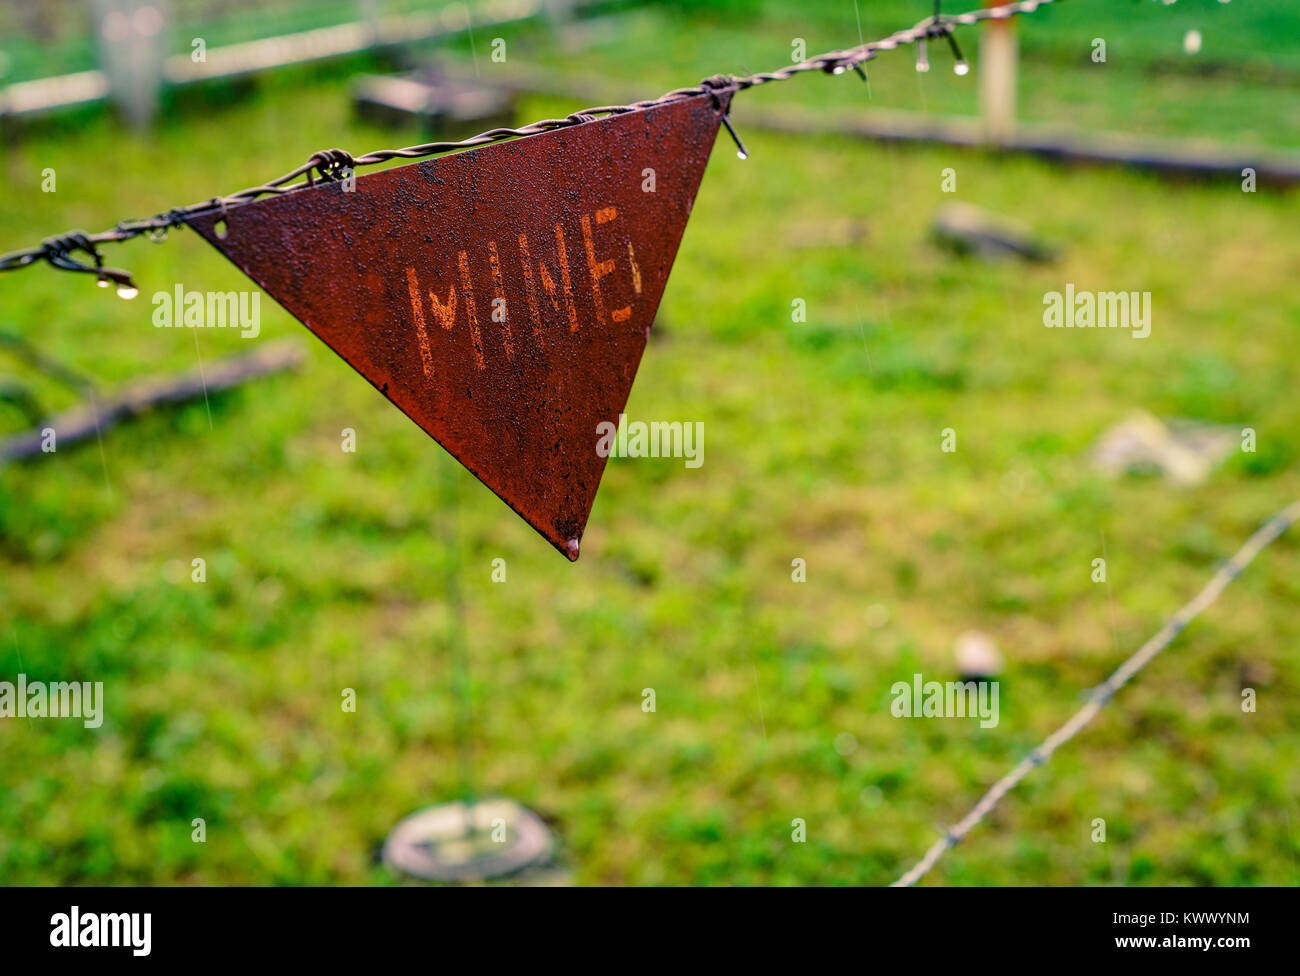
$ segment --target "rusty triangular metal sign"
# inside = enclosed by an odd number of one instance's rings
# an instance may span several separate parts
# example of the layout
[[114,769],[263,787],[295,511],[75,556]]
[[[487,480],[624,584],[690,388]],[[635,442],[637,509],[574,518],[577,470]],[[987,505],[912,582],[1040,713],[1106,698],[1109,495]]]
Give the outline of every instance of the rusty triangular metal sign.
[[371,383],[571,560],[575,558],[607,459],[596,452],[598,425],[622,413],[730,93],[685,99],[358,177],[350,193],[343,182],[324,183],[189,218],[188,223]]

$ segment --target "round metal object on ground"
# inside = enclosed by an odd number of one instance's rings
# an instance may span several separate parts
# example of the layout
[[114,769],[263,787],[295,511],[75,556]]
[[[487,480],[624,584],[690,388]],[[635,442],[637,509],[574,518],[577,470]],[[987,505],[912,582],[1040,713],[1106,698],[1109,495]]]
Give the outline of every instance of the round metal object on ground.
[[468,804],[459,802],[443,804],[422,810],[403,819],[390,832],[384,846],[383,861],[393,870],[429,880],[458,881],[501,877],[548,860],[554,848],[550,832],[538,816],[512,800],[497,799]]

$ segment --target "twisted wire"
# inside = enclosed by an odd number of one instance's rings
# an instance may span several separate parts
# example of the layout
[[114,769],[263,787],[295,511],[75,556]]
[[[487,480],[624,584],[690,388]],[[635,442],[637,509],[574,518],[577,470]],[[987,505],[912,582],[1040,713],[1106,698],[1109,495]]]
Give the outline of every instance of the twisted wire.
[[[498,127],[458,141],[434,141],[398,149],[380,149],[357,157],[341,149],[320,150],[292,170],[262,184],[141,219],[119,221],[113,228],[93,235],[77,229],[45,240],[39,245],[0,256],[0,271],[18,270],[42,260],[59,269],[95,274],[103,285],[114,281],[122,288],[135,289],[128,272],[105,266],[97,245],[124,241],[146,234],[153,240],[162,241],[171,227],[183,226],[189,217],[246,203],[267,195],[287,193],[316,183],[317,174],[324,183],[344,179],[358,168],[396,159],[415,159],[576,126],[602,118],[641,111],[706,94],[712,95],[718,104],[723,94],[729,95],[767,84],[789,80],[800,74],[815,71],[839,75],[851,69],[861,72],[861,65],[885,51],[939,37],[952,41],[953,29],[987,20],[1004,20],[1040,9],[1056,0],[1023,0],[949,16],[936,13],[910,28],[895,32],[887,37],[842,50],[829,52],[776,70],[740,77],[719,74],[705,79],[697,86],[675,89],[656,98],[625,104],[587,108],[562,118],[541,120],[516,128]],[[724,113],[723,122],[740,147],[739,140]],[[85,253],[93,263],[76,260],[74,253]]]

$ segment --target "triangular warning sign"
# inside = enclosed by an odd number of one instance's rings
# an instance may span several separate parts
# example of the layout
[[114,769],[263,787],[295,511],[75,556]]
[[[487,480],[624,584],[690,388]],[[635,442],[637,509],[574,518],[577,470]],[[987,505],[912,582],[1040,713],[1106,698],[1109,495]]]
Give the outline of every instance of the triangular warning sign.
[[597,450],[599,423],[616,422],[626,403],[729,93],[693,97],[359,177],[350,192],[344,182],[325,183],[190,218],[188,223],[353,367],[569,558],[574,560],[606,461]]

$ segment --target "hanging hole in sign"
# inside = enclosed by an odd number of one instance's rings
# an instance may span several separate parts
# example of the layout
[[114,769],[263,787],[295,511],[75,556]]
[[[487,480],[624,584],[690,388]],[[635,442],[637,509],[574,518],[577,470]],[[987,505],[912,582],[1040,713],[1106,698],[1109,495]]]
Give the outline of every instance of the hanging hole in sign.
[[226,218],[224,216],[217,219],[213,225],[213,229],[216,236],[220,239],[225,239],[228,234],[228,226]]

